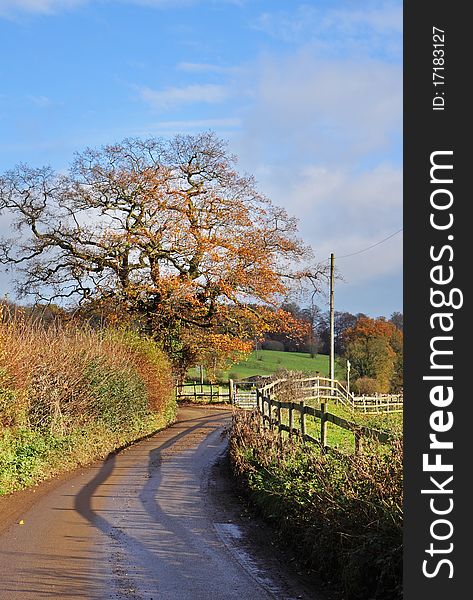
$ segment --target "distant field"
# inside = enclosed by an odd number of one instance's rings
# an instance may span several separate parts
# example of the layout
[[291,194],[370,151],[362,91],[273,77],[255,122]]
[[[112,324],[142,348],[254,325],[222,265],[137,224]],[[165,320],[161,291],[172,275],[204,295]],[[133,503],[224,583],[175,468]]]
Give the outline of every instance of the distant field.
[[[322,376],[328,376],[329,372],[329,357],[326,355],[318,355],[313,359],[309,353],[301,353],[263,350],[253,351],[247,360],[232,366],[229,370],[222,373],[221,381],[226,381],[229,377],[238,380],[257,375],[270,375],[281,369],[300,371],[311,373],[319,372]],[[335,378],[345,380],[345,371],[343,367],[336,362],[335,367]],[[198,369],[191,369],[188,374],[188,380],[199,380],[199,373]]]

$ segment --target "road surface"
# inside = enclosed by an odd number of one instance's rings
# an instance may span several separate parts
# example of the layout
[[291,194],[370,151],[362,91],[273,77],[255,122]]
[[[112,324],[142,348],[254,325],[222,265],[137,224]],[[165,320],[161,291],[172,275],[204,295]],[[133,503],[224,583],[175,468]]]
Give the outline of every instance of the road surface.
[[222,432],[230,417],[229,410],[194,407],[182,407],[175,425],[95,465],[64,479],[42,493],[28,492],[2,499],[0,526],[0,600],[38,600],[42,598],[106,600],[257,600],[302,598],[312,600],[316,597],[284,573],[267,544],[264,554],[248,536],[248,529],[239,518],[238,501],[229,500],[227,485],[216,467],[224,454],[227,442]]

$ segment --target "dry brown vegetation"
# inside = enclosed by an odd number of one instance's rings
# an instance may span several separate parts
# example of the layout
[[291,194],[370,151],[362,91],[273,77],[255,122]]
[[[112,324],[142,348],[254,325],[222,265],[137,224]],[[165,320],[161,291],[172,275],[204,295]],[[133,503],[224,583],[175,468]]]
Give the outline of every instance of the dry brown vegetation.
[[[13,316],[6,314],[0,323],[0,493],[39,479],[61,469],[61,465],[50,466],[54,449],[63,451],[66,446],[72,456],[80,445],[80,463],[112,450],[116,447],[171,421],[175,412],[171,367],[163,352],[150,340],[128,331],[97,331],[68,324],[34,322],[19,313]],[[84,449],[89,445],[89,455]]]

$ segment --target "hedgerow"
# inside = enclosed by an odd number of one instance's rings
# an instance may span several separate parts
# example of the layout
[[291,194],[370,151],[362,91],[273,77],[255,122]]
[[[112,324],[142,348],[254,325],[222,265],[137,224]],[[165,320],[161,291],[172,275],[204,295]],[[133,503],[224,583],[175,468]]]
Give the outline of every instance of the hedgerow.
[[338,586],[344,599],[368,599],[397,600],[402,597],[401,585],[402,575],[402,444],[397,442],[380,452],[375,443],[365,443],[363,454],[347,455],[337,452],[321,453],[319,447],[311,443],[304,444],[297,438],[282,442],[278,432],[262,428],[257,417],[247,413],[236,413],[233,422],[230,445],[230,458],[233,470],[252,502],[265,517],[273,523],[282,540],[292,545],[299,559],[334,586]]
[[171,366],[165,354],[153,341],[130,331],[100,331],[72,326],[44,326],[16,316],[0,322],[0,493],[7,493],[105,455],[113,450],[172,422],[176,411]]

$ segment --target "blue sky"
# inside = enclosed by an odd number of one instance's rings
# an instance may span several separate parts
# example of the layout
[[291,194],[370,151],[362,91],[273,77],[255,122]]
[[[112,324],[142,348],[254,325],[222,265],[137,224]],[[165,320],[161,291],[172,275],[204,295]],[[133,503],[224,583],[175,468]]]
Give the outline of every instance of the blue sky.
[[[240,169],[256,175],[260,190],[300,219],[300,233],[322,261],[333,251],[343,280],[336,285],[336,309],[378,316],[402,309],[402,233],[357,256],[336,259],[374,244],[402,228],[402,2],[347,0],[296,2],[269,0],[0,0],[0,173],[21,161],[37,167],[46,164],[65,170],[76,150],[117,141],[127,136],[166,136],[212,129],[229,141],[230,149],[239,156]],[[8,276],[0,274],[0,295],[9,292]],[[325,298],[318,301],[325,308]]]

